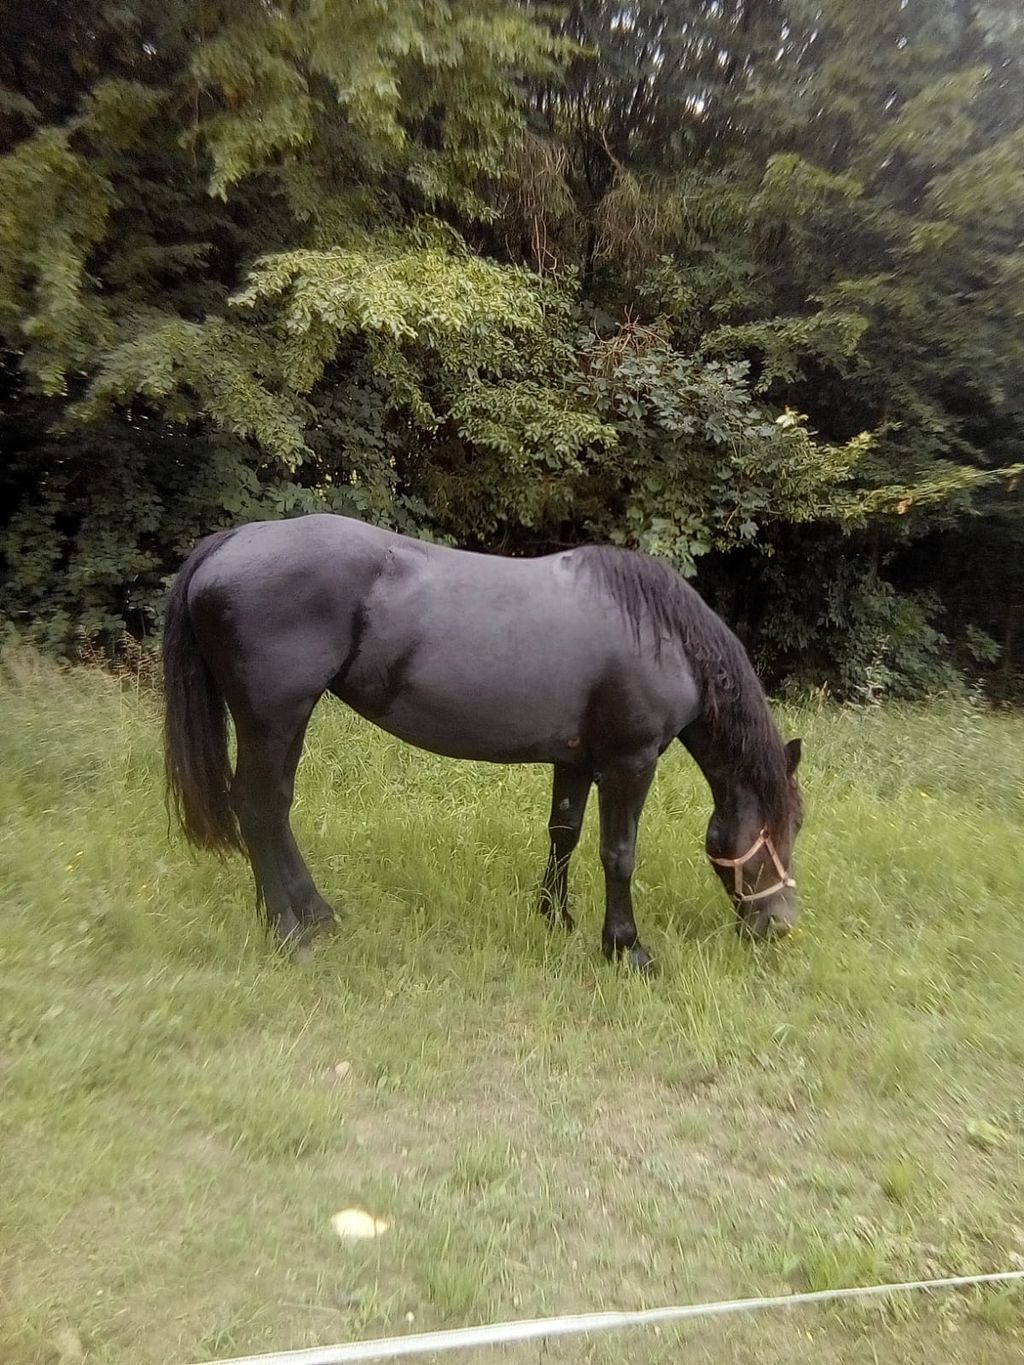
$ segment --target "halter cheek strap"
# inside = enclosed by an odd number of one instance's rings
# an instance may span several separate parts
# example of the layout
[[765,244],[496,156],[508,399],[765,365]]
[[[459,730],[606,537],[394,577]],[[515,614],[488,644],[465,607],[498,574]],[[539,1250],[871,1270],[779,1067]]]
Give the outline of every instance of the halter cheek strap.
[[[740,857],[731,859],[709,856],[709,860],[715,865],[732,868],[734,872],[734,886],[733,897],[737,903],[747,903],[766,898],[782,890],[795,887],[796,883],[784,866],[766,829],[762,829],[753,845]],[[773,885],[758,891],[744,892],[742,869],[763,847],[767,850],[775,867],[778,879]]]

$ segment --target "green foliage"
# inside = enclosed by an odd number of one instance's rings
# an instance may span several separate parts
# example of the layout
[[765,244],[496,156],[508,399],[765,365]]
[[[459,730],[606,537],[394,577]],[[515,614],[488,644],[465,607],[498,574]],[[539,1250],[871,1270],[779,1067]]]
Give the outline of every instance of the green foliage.
[[827,215],[834,200],[849,202],[860,198],[864,192],[864,185],[851,175],[830,173],[794,153],[775,153],[768,157],[759,190],[752,202],[753,214],[770,214],[787,219],[808,219],[816,214]]
[[760,371],[757,386],[758,392],[769,392],[775,384],[791,385],[804,376],[807,365],[815,362],[841,374],[851,370],[851,361],[869,324],[868,319],[860,313],[838,309],[824,310],[804,317],[770,318],[750,323],[716,328],[705,335],[700,349],[703,356],[731,356],[752,354],[758,357]]
[[266,303],[277,304],[277,325],[282,341],[282,370],[291,388],[306,394],[319,382],[343,340],[355,334],[366,338],[386,367],[390,347],[412,345],[433,352],[442,363],[494,367],[500,364],[510,336],[538,330],[543,319],[536,285],[524,271],[502,268],[465,253],[455,254],[441,246],[411,249],[398,243],[368,241],[342,250],[289,252],[257,261],[246,289],[232,300],[243,309]]
[[974,225],[988,232],[1014,232],[1024,212],[1024,130],[1016,130],[993,145],[982,149],[954,168],[932,178],[929,187],[929,205],[935,213],[963,226]]
[[[857,563],[827,574],[824,596],[815,613],[804,608],[785,645],[792,656],[795,639],[804,636],[806,662],[789,674],[791,685],[820,686],[823,682],[838,699],[875,702],[884,699],[918,699],[962,692],[963,680],[948,652],[948,639],[931,624],[938,609],[936,601],[897,594],[891,585],[866,573]],[[766,638],[779,634],[773,622]],[[818,667],[807,666],[816,654]]]
[[91,353],[109,339],[109,324],[103,308],[88,287],[86,261],[104,238],[115,198],[109,183],[72,149],[68,133],[48,127],[26,140],[0,162],[0,315],[9,344],[24,348],[26,369],[35,374],[44,393],[65,393],[68,369],[87,364]]
[[[651,549],[727,596],[726,557],[772,587],[778,619],[753,623],[747,637],[772,667],[810,668],[846,694],[874,656],[889,658],[886,691],[938,684],[908,650],[871,643],[917,635],[923,660],[946,648],[917,598],[890,597],[880,575],[919,593],[929,538],[998,527],[997,551],[973,550],[962,573],[1006,578],[1004,619],[947,577],[936,587],[957,639],[973,626],[1000,641],[1002,689],[1021,662],[1021,516],[1010,511],[1024,447],[1021,209],[1024,204],[1024,74],[1018,30],[1002,0],[831,0],[810,9],[800,0],[578,3],[562,13],[506,0],[298,0],[282,8],[189,0],[89,0],[88,5],[19,12],[0,69],[0,437],[8,448],[0,547],[8,566],[1,610],[61,641],[152,628],[163,584],[193,536],[236,519],[326,507],[459,542],[535,550],[592,536]],[[787,553],[815,526],[836,550],[818,565],[832,604],[804,631],[800,557]],[[853,590],[864,542],[874,546],[862,595]]]
[[272,391],[274,384],[279,388],[280,361],[264,337],[215,318],[199,324],[176,318],[162,322],[148,316],[138,335],[109,350],[90,386],[86,398],[71,411],[74,419],[92,421],[118,404],[130,408],[135,399],[159,409],[171,422],[186,423],[197,408],[210,414],[217,425],[237,436],[253,438],[292,468],[305,452],[304,423],[309,411],[295,399]]
[[656,335],[634,333],[621,342],[595,345],[588,356],[588,371],[579,384],[618,435],[613,461],[615,485],[605,486],[589,517],[593,531],[603,537],[672,559],[684,573],[692,573],[701,554],[757,542],[764,528],[840,515],[839,495],[868,447],[866,436],[837,447],[827,447],[811,439],[800,416],[788,411],[773,419],[750,393],[746,365],[686,358]]
[[272,161],[278,154],[296,151],[312,140],[314,129],[314,110],[307,83],[294,63],[301,50],[300,34],[285,15],[265,9],[229,25],[198,48],[191,69],[198,86],[220,98],[224,108],[202,120],[195,131],[208,148],[213,164],[210,186],[212,193],[226,200],[229,188]]
[[400,173],[428,207],[448,205],[471,217],[488,216],[491,209],[480,193],[483,180],[506,175],[508,146],[521,134],[519,77],[545,75],[568,47],[519,9],[496,0],[413,0],[398,7],[371,0],[305,0],[288,12],[246,8],[196,49],[190,75],[219,107],[193,130],[212,158],[211,191],[224,198],[236,183],[299,151],[322,155],[326,141],[368,181]]

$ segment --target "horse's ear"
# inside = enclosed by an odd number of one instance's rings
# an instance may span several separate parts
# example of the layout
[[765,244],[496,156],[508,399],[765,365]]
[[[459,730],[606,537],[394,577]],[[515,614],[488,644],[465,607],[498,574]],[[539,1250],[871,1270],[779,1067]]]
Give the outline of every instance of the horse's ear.
[[788,775],[791,777],[795,775],[801,759],[802,749],[802,740],[798,737],[785,744],[785,749]]

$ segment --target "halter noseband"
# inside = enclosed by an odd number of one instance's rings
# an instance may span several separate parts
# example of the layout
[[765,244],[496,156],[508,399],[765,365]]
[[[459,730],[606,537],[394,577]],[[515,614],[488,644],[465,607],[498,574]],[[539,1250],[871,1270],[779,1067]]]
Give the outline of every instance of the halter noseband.
[[[735,885],[732,895],[737,904],[747,903],[766,898],[782,890],[795,887],[796,883],[784,866],[766,829],[762,828],[755,842],[742,856],[733,859],[708,856],[712,863],[720,866],[733,868]],[[762,847],[766,848],[774,864],[779,880],[770,887],[749,893],[743,891],[742,869]]]

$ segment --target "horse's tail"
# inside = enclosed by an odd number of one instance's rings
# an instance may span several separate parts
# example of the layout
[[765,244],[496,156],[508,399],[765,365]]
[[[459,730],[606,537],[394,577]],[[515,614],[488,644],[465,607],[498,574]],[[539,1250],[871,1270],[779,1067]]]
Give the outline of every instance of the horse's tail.
[[232,774],[228,744],[228,716],[224,695],[201,652],[190,617],[187,591],[198,568],[234,533],[229,530],[212,534],[199,544],[179,571],[166,606],[163,645],[163,665],[165,700],[164,744],[167,797],[188,840],[195,845],[224,853],[243,848],[230,796]]

